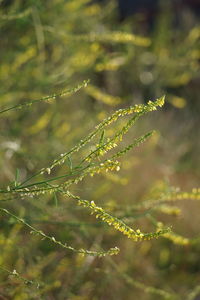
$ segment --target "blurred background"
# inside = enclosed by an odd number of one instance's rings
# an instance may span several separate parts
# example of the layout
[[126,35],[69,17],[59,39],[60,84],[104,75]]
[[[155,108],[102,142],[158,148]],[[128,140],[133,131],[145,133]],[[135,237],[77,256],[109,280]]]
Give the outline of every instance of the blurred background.
[[[0,109],[56,93],[76,85],[84,80],[90,79],[89,86],[68,97],[63,97],[51,102],[34,105],[29,109],[15,110],[0,115],[0,175],[1,189],[15,181],[16,169],[21,182],[50,163],[54,158],[67,151],[104,119],[117,109],[153,100],[166,94],[166,104],[161,110],[148,114],[135,125],[123,141],[123,145],[129,144],[132,139],[153,129],[157,130],[156,134],[146,143],[123,158],[120,173],[107,173],[84,179],[73,191],[84,199],[93,200],[130,224],[145,231],[154,230],[154,218],[172,227],[177,234],[191,242],[183,243],[164,238],[135,243],[97,220],[86,211],[73,205],[74,201],[57,194],[57,202],[52,196],[27,197],[3,203],[2,207],[7,207],[36,227],[76,248],[119,247],[122,251],[114,258],[83,257],[59,248],[29,234],[28,230],[13,219],[1,215],[0,244],[0,264],[10,270],[15,269],[26,278],[44,283],[40,289],[27,285],[15,278],[9,278],[6,272],[0,270],[0,299],[22,300],[27,299],[113,300],[130,299],[174,299],[163,292],[153,292],[149,286],[174,294],[181,299],[200,299],[200,284],[199,203],[191,200],[180,201],[167,208],[139,212],[131,207],[147,199],[156,199],[160,193],[167,191],[173,186],[188,191],[199,186],[200,173],[199,164],[200,143],[199,126],[200,101],[198,96],[200,81],[199,63],[200,59],[200,2],[196,0],[152,0],[110,0],[105,1],[77,0],[54,0],[50,1],[34,0],[0,0]],[[123,119],[105,131],[108,137],[126,123]],[[76,164],[90,148],[85,148],[74,157],[72,163]],[[54,172],[53,176],[62,175],[68,167],[67,163]]]

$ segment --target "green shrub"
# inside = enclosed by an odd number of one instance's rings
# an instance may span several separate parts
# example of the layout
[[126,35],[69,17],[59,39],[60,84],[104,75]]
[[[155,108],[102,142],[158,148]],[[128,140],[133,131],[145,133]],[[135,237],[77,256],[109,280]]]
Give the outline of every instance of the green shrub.
[[[191,115],[191,109],[198,112],[195,90],[188,84],[198,79],[198,59],[199,27],[191,28],[176,33],[177,37],[174,42],[168,15],[163,13],[159,18],[157,27],[150,37],[132,33],[132,23],[117,24],[114,20],[116,10],[112,1],[108,2],[104,8],[87,0],[63,1],[30,1],[11,1],[10,5],[1,8],[0,26],[2,46],[0,50],[2,61],[0,68],[1,83],[0,134],[0,199],[1,222],[0,243],[1,247],[0,260],[0,296],[13,299],[131,299],[139,297],[143,299],[195,299],[199,292],[198,278],[199,264],[199,240],[198,236],[199,224],[195,217],[191,220],[191,215],[198,211],[198,202],[200,195],[199,189],[195,188],[190,192],[185,192],[198,184],[197,166],[195,152],[190,151],[192,137],[195,150],[199,142],[193,132],[185,140],[185,128],[180,130],[177,115]],[[171,118],[172,110],[153,111],[164,104],[163,94],[167,94],[166,101],[174,106],[177,121]],[[175,185],[181,186],[182,190],[172,187],[167,178]],[[82,82],[73,88],[67,88],[75,82]],[[151,130],[152,126],[160,129],[161,133]],[[176,108],[183,108],[180,114]],[[158,99],[152,102],[147,98]]]

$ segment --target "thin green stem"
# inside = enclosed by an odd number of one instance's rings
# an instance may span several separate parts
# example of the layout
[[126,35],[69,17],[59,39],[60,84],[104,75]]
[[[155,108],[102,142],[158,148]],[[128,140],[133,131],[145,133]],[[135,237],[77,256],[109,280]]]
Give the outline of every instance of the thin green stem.
[[12,271],[11,271],[6,268],[2,266],[0,266],[0,270],[1,270],[7,273],[11,276],[15,277],[24,282],[24,284],[29,285],[36,285],[38,289],[40,286],[41,285],[37,282],[32,280],[29,280],[21,276],[15,269]]
[[29,188],[33,186],[40,185],[50,182],[58,180],[63,178],[70,177],[74,175],[78,174],[82,171],[83,171],[88,168],[88,166],[86,167],[81,169],[80,171],[72,172],[56,177],[50,179],[44,180],[46,181],[35,182],[31,184],[24,186],[23,186],[25,182],[25,181],[19,185],[15,188],[11,189],[13,190],[17,190],[22,188],[26,189],[24,188]]
[[53,243],[58,245],[61,247],[83,255],[97,256],[100,257],[108,255],[115,255],[119,253],[119,249],[117,247],[113,248],[111,248],[107,251],[93,251],[82,249],[76,249],[55,239],[55,237],[50,236],[44,233],[43,231],[39,230],[38,230],[31,225],[27,223],[24,219],[20,218],[12,213],[6,209],[0,208],[0,211],[7,215],[12,217],[20,223],[21,223],[30,229],[31,229],[31,233],[42,237],[42,239],[46,239]]
[[89,80],[84,81],[76,87],[66,90],[65,90],[60,93],[54,94],[47,96],[43,97],[39,99],[27,101],[23,103],[19,104],[17,104],[8,108],[7,108],[0,110],[0,114],[3,113],[16,109],[20,109],[24,107],[28,107],[34,104],[44,101],[53,100],[59,97],[66,96],[66,95],[70,95],[79,91],[82,87],[86,87],[89,81]]

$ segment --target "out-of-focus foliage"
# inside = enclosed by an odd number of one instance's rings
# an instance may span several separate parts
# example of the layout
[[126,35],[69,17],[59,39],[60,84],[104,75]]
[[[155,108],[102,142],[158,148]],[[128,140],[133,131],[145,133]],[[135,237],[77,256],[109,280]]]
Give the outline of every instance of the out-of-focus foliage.
[[[101,5],[89,0],[55,0],[51,1],[31,0],[0,1],[0,111],[16,107],[0,114],[0,186],[1,190],[0,269],[0,296],[6,299],[68,299],[72,300],[107,299],[183,299],[194,300],[199,294],[200,271],[199,254],[199,225],[198,216],[200,191],[197,187],[199,182],[199,140],[197,131],[199,112],[198,90],[199,86],[199,50],[200,30],[193,17],[176,27],[172,23],[173,12],[165,7],[157,17],[154,29],[148,33],[138,25],[136,15],[123,23],[117,22],[117,10],[115,1],[107,1]],[[159,111],[147,114],[138,124],[134,120],[130,124],[128,117],[130,113],[140,116],[142,104],[166,94],[166,106]],[[99,123],[103,125],[98,132],[93,144],[87,144],[83,149],[81,143]],[[118,120],[105,128],[104,121],[110,115]],[[75,145],[79,145],[75,156],[66,155]],[[91,165],[86,169],[76,168],[80,162]],[[163,235],[157,240],[143,241],[157,235]],[[161,130],[152,135],[152,127]],[[143,107],[153,107],[154,103],[150,102]],[[121,250],[117,257],[110,256],[118,253],[118,246]],[[114,149],[123,137],[118,150]],[[44,189],[53,192],[44,194]],[[152,231],[153,236],[144,236]],[[58,162],[52,162],[60,155]],[[181,186],[179,190],[171,186]],[[137,243],[132,240],[144,240]],[[165,229],[172,226],[172,231]]]

